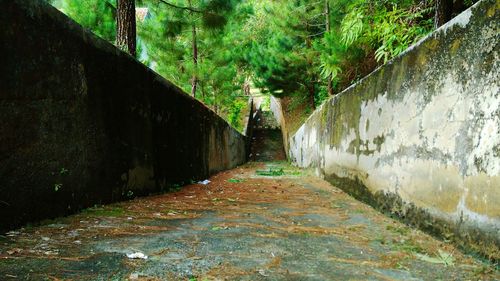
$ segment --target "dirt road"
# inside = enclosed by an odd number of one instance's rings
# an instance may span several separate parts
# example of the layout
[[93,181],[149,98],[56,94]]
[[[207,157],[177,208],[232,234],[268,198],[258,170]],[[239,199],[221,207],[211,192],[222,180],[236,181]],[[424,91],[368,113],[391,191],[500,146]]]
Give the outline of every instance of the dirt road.
[[[48,222],[41,226],[12,231],[0,239],[0,280],[491,280],[500,279],[499,273],[494,267],[462,254],[452,246],[406,226],[387,217],[323,181],[282,162],[272,163],[250,163],[236,169],[215,175],[208,185],[196,184],[190,185],[177,192],[137,199],[116,204],[92,208],[76,215]],[[126,256],[135,253],[138,258],[132,259]],[[140,254],[146,255],[148,259],[142,259]]]

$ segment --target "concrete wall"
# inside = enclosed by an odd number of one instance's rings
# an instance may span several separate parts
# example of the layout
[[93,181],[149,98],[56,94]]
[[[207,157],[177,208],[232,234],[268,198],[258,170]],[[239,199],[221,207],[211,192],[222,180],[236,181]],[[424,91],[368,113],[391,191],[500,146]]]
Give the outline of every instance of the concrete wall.
[[270,99],[270,107],[277,122],[280,126],[283,138],[283,147],[284,147],[287,158],[290,158],[289,153],[289,133],[288,128],[286,122],[286,118],[284,117],[283,110],[280,99],[273,96],[271,96]]
[[0,0],[1,11],[0,16],[0,53],[2,57],[0,65],[0,229],[4,230],[28,222],[65,214],[96,204],[120,200],[134,196],[167,190],[170,186],[205,178],[216,172],[245,162],[245,138],[212,111],[126,54],[88,32],[43,1],[27,0]]
[[290,140],[290,157],[299,166],[316,168],[319,174],[357,197],[398,215],[411,223],[498,259],[500,242],[500,159],[499,26],[499,4],[494,0],[483,0],[424,39],[404,53],[318,108]]
[[254,105],[254,101],[252,97],[250,97],[248,102],[248,106],[246,112],[244,122],[244,126],[243,131],[245,135],[247,138],[246,150],[247,154],[247,161],[248,161],[250,157],[249,156],[251,150],[251,146],[253,133],[254,122],[254,118],[256,110]]

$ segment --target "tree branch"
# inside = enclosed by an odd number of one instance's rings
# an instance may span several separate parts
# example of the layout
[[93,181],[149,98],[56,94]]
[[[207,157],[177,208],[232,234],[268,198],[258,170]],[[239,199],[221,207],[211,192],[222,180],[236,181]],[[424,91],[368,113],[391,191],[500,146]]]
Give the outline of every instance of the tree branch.
[[204,11],[200,10],[190,7],[178,6],[174,4],[168,2],[164,0],[157,0],[160,2],[168,6],[179,9],[183,10],[187,10],[193,12],[200,13],[204,13]]
[[305,36],[308,37],[314,37],[320,35],[321,35],[326,32],[324,31],[314,34]]
[[116,8],[113,4],[108,1],[105,1],[105,5],[113,10],[113,12],[116,12]]

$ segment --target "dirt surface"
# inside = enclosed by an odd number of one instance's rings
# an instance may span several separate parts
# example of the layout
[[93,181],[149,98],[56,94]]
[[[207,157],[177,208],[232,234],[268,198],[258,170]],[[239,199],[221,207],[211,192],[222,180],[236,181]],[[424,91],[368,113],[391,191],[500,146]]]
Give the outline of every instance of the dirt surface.
[[[215,175],[208,185],[192,184],[176,192],[93,208],[73,216],[57,219],[42,226],[11,231],[0,239],[0,280],[496,280],[500,279],[499,273],[495,267],[462,254],[452,246],[395,221],[359,202],[322,180],[280,162],[270,163],[250,163],[236,169]],[[147,255],[148,259],[130,259],[126,255],[139,252]],[[262,176],[270,171],[279,171],[280,176]]]

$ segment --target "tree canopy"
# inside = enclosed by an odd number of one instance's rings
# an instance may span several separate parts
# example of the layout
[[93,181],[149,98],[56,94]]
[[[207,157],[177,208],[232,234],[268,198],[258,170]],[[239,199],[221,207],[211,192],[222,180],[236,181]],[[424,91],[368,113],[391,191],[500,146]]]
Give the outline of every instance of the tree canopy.
[[[290,96],[312,108],[320,104],[330,93],[335,94],[372,71],[378,66],[395,57],[431,31],[434,27],[435,0],[275,0],[271,1],[249,0],[136,0],[136,7],[147,8],[148,16],[138,21],[138,59],[219,113],[235,126],[240,126],[238,116],[246,104],[249,87],[256,87],[262,92],[281,97]],[[59,8],[80,23],[106,40],[114,43],[116,31],[116,0],[57,0]],[[473,1],[465,1],[465,6],[471,5]]]

